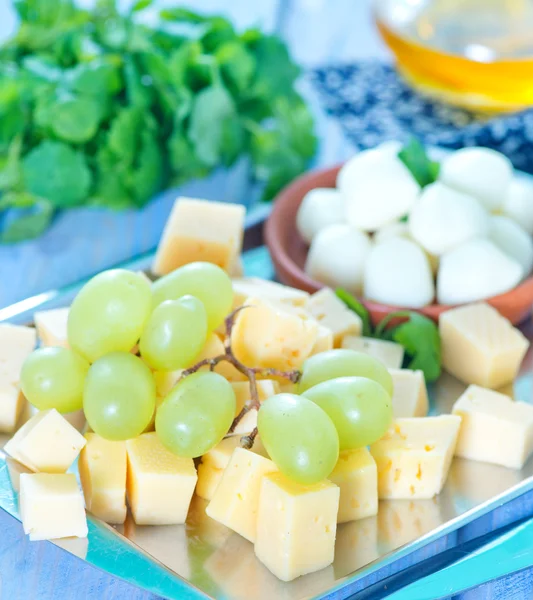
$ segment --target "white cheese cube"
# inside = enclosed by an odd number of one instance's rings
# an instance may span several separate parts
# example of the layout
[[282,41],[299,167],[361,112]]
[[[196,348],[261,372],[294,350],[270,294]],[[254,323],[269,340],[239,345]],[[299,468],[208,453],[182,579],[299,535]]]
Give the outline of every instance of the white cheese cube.
[[393,389],[392,404],[393,414],[395,418],[411,417],[423,417],[427,415],[429,406],[426,386],[423,372],[419,370],[415,371],[408,369],[388,369],[393,379]]
[[341,451],[337,464],[329,477],[330,481],[338,486],[340,490],[340,501],[337,522],[342,523],[376,515],[378,510],[377,475],[376,463],[367,448]]
[[69,308],[60,308],[43,311],[39,311],[34,314],[34,320],[38,336],[43,346],[68,347],[67,323],[69,311]]
[[306,306],[310,314],[317,320],[319,324],[327,328],[332,332],[334,345],[335,347],[339,348],[343,337],[349,334],[356,336],[361,335],[363,326],[361,318],[354,312],[349,309],[336,295],[331,288],[324,288],[311,296]]
[[[236,400],[236,416],[240,413],[243,407],[251,400],[250,387],[249,381],[244,382],[232,382],[231,384],[235,394]],[[268,398],[280,392],[279,382],[269,379],[256,381],[259,401],[263,401]]]
[[86,443],[86,439],[58,412],[54,408],[37,413],[19,429],[13,437],[5,446],[4,451],[33,471],[52,473],[63,473],[71,466]]
[[370,451],[376,462],[378,470],[378,493],[380,499],[424,499],[431,498],[440,492],[446,480],[456,445],[461,419],[455,415],[444,415],[437,417],[407,418],[395,420],[392,427],[382,439],[371,445]]
[[244,415],[234,429],[234,434],[247,434],[253,431],[253,429],[257,427],[258,413],[258,409],[252,408]]
[[29,535],[30,541],[45,540],[74,536],[86,538],[88,531],[82,493],[79,489],[74,474],[57,474],[40,473],[36,474],[20,474],[20,511],[24,532]]
[[333,332],[328,328],[318,323],[318,329],[317,338],[311,354],[314,355],[330,350],[334,348],[334,341]]
[[167,450],[160,442],[155,432],[143,434],[126,442],[128,462],[127,477],[127,496],[135,522],[139,525],[166,525],[181,524],[185,522],[197,479],[197,473],[192,459],[179,457]]
[[471,384],[453,406],[453,414],[460,416],[462,420],[455,454],[463,458],[496,464],[520,470],[533,451],[533,405],[523,402],[516,402],[506,395]]
[[261,486],[257,524],[257,535],[255,543],[255,552],[260,561],[275,575],[283,581],[290,581],[298,577],[322,569],[333,562],[340,491],[337,486],[326,480],[317,484],[304,486],[291,481],[279,473],[272,473],[264,476]]
[[498,388],[512,382],[516,376],[529,345],[528,339],[495,309],[485,303],[480,303],[448,310],[439,317],[439,330],[441,338],[443,368],[466,384],[475,384],[490,388]]
[[271,281],[266,280],[256,277],[249,277],[247,278],[234,279],[232,283],[234,294],[234,308],[242,306],[248,297],[256,297],[262,300],[284,303],[294,306],[304,307],[310,296],[307,292]]
[[242,247],[244,225],[245,209],[242,205],[202,200],[182,197],[177,199],[165,226],[152,266],[153,274],[163,275],[191,262],[202,261],[213,263],[229,272],[240,254]]
[[430,531],[442,525],[444,520],[439,503],[438,498],[412,501],[404,500],[389,500],[381,502],[377,520],[379,525],[380,541],[392,550],[421,537]]
[[343,338],[341,347],[365,353],[374,357],[381,361],[388,369],[400,369],[403,362],[404,354],[404,348],[398,343],[390,341],[358,336],[348,335]]

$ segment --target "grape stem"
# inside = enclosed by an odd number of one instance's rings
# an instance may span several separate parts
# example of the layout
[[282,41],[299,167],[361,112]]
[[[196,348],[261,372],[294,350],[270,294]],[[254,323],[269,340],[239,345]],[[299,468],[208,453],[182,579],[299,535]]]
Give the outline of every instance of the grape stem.
[[[257,385],[257,376],[283,378],[293,383],[298,383],[301,377],[301,372],[297,370],[287,372],[272,368],[248,367],[235,357],[232,346],[232,334],[238,312],[251,306],[244,305],[234,310],[226,317],[225,322],[224,354],[215,357],[203,359],[193,366],[183,371],[180,380],[196,372],[207,365],[212,372],[220,362],[228,362],[248,379],[250,387],[250,400],[242,409],[233,421],[227,434],[233,433],[236,427],[243,417],[252,409],[260,409],[260,403]],[[247,449],[251,449],[258,432],[256,427],[251,433],[241,438],[241,446]]]

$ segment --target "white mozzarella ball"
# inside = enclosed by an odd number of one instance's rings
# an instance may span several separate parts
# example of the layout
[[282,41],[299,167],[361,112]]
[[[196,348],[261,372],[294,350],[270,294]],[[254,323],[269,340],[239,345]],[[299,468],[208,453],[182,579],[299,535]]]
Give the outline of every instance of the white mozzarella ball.
[[478,238],[467,242],[441,257],[440,266],[437,281],[437,299],[440,304],[451,305],[479,301],[509,291],[519,283],[523,275],[523,270],[520,264],[503,252],[491,241],[487,239]]
[[493,211],[502,206],[513,176],[513,168],[509,159],[502,154],[494,150],[481,147],[469,147],[454,152],[444,159],[441,165],[439,179],[447,185],[476,198],[483,204],[488,211]]
[[316,234],[321,230],[330,225],[345,222],[344,205],[342,197],[338,190],[331,188],[315,188],[308,192],[303,199],[297,214],[296,223],[298,231],[304,240],[310,243]]
[[400,237],[394,237],[373,247],[366,262],[364,278],[364,294],[366,298],[385,304],[402,307],[419,308],[431,303],[435,294],[433,278],[427,256],[421,248],[413,242]]
[[529,180],[516,178],[510,183],[502,208],[502,213],[511,218],[516,222],[531,235],[533,235],[533,182]]
[[361,152],[348,161],[342,168],[337,177],[337,186],[344,198],[346,215],[348,223],[357,228],[366,231],[375,231],[407,214],[417,199],[420,192],[420,187],[407,168],[395,153],[386,148],[382,150],[378,148]]
[[436,182],[424,188],[422,195],[413,208],[409,216],[409,227],[413,239],[432,255],[440,256],[472,238],[486,235],[488,231],[488,214],[476,199],[453,189],[440,182]]
[[519,263],[522,267],[524,276],[529,275],[533,266],[533,238],[513,220],[505,216],[491,216],[490,223],[489,238],[504,252]]
[[403,221],[398,221],[393,223],[386,225],[375,232],[373,239],[376,244],[381,243],[393,238],[400,237],[406,239],[412,239],[411,236],[408,223]]
[[354,294],[360,295],[362,288],[364,266],[371,247],[371,242],[368,235],[345,224],[335,224],[320,231],[313,240],[310,247],[305,267],[305,271],[314,279],[332,288],[342,287]]

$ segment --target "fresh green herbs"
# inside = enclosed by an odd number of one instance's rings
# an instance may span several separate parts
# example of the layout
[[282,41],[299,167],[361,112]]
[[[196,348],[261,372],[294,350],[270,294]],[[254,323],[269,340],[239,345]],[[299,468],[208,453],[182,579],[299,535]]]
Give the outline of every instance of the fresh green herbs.
[[[340,287],[336,292],[337,296],[352,310],[360,316],[363,322],[363,335],[365,336],[397,342],[403,346],[406,354],[406,368],[423,371],[426,381],[431,382],[436,380],[441,374],[441,348],[439,331],[435,323],[430,319],[414,311],[398,311],[390,314],[380,322],[378,326],[372,329],[369,312],[356,298]],[[390,323],[400,320],[400,324],[389,327]]]
[[[156,13],[151,0],[136,0],[129,13],[119,13],[114,0],[98,0],[93,11],[78,8],[72,0],[16,0],[15,7],[21,23],[14,37],[0,48],[0,212],[12,208],[0,234],[0,241],[9,242],[37,236],[45,230],[57,209],[91,204],[117,209],[142,206],[160,189],[209,174],[215,167],[229,167],[242,157],[249,157],[254,177],[264,185],[264,199],[271,199],[279,189],[305,169],[317,146],[310,112],[293,87],[300,70],[293,64],[281,39],[252,29],[239,34],[225,17],[200,15],[182,8],[168,8]],[[150,18],[142,19],[144,10],[150,9]]]
[[415,138],[411,138],[411,140],[402,148],[398,154],[399,159],[404,163],[420,186],[424,187],[436,181],[438,177],[440,168],[440,163],[430,160],[424,147],[420,141]]

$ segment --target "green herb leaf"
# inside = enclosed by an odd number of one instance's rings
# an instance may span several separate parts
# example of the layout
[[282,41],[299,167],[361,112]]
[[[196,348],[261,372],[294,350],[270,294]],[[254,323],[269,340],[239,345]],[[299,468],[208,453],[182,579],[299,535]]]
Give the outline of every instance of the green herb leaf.
[[347,291],[342,288],[337,288],[335,292],[337,296],[346,306],[360,317],[363,325],[362,331],[362,335],[366,337],[372,337],[372,325],[369,312],[363,304]]
[[133,5],[131,9],[132,12],[138,12],[143,10],[149,7],[153,4],[153,0],[137,0]]
[[52,131],[58,138],[67,142],[76,143],[84,143],[93,138],[97,132],[100,121],[101,113],[101,107],[97,101],[89,98],[79,97],[56,102],[50,109],[51,112],[49,121]]
[[2,207],[21,208],[32,208],[31,212],[21,215],[10,221],[0,234],[0,242],[10,244],[38,237],[47,229],[54,215],[54,208],[50,202],[40,199],[23,192],[19,193],[13,193],[4,195],[1,201]]
[[220,47],[216,52],[215,56],[221,69],[222,75],[226,82],[238,93],[245,91],[251,82],[255,69],[255,60],[253,56],[241,43],[233,42],[228,42]]
[[436,181],[439,175],[440,165],[438,162],[432,161],[429,158],[424,147],[418,139],[412,138],[407,145],[402,148],[398,154],[399,159],[404,163],[421,187],[426,186]]
[[159,14],[162,19],[170,21],[176,21],[187,22],[197,24],[205,22],[209,18],[199,14],[187,9],[183,8],[170,8],[161,10]]

